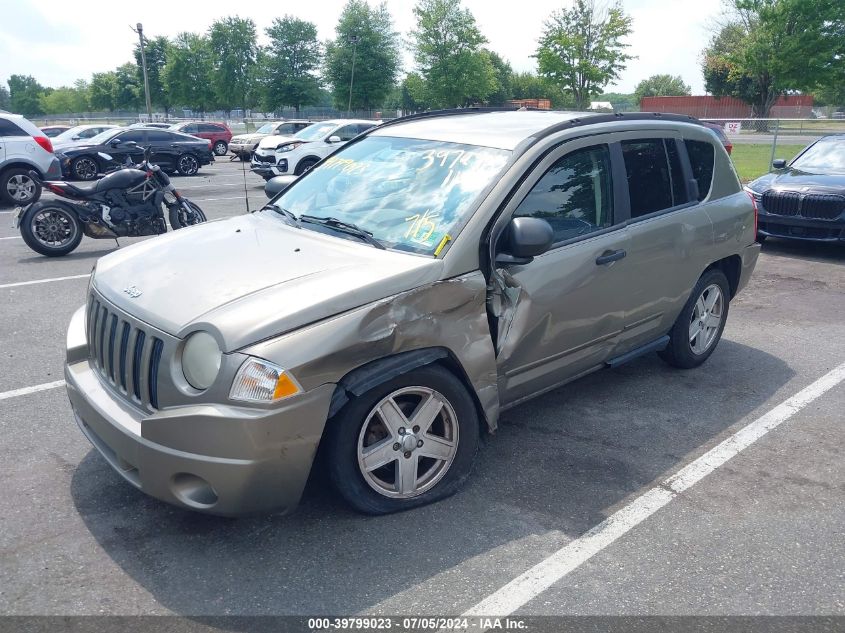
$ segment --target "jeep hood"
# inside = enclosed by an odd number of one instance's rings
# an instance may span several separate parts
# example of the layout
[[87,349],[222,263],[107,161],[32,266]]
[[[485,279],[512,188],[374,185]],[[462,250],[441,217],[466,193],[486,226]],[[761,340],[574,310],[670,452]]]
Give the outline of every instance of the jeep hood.
[[267,211],[184,229],[122,249],[99,260],[93,284],[98,292],[119,308],[162,331],[181,338],[193,330],[206,329],[216,334],[227,353],[377,300],[436,281],[441,273],[441,261],[377,248],[358,241],[289,226],[272,211]]

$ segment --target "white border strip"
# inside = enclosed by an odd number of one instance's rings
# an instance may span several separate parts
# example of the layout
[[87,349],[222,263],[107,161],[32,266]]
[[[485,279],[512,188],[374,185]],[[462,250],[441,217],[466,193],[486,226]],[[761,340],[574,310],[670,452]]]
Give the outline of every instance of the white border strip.
[[0,401],[16,397],[56,388],[64,386],[66,384],[65,380],[56,381],[13,390],[0,393]]
[[689,488],[798,412],[826,392],[845,380],[845,362],[820,378],[761,417],[750,423],[658,485],[645,493],[601,523],[525,572],[465,612],[466,617],[493,616],[503,617],[510,615],[543,592],[667,504],[679,494]]
[[69,280],[86,278],[90,276],[90,272],[86,274],[69,276],[43,279],[19,282],[4,284],[0,285],[0,289],[47,283],[51,282]]

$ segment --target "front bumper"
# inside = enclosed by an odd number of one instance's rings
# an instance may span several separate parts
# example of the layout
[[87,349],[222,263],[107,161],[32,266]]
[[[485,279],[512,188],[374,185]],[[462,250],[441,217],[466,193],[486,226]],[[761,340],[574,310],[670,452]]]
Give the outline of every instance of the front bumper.
[[834,220],[828,220],[810,219],[801,217],[777,215],[768,213],[763,209],[759,209],[758,218],[758,233],[765,236],[777,237],[809,241],[835,242],[845,241],[845,216]]
[[284,158],[279,159],[277,163],[257,161],[254,156],[251,162],[251,171],[266,178],[270,178],[275,176],[287,174],[288,172],[288,160]]
[[244,143],[236,143],[234,142],[229,144],[229,150],[232,154],[236,155],[251,154],[254,148],[255,144],[251,143],[246,144]]
[[304,489],[325,423],[334,386],[327,384],[270,408],[246,407],[227,404],[197,404],[165,408],[153,413],[142,411],[113,394],[111,385],[87,359],[83,308],[74,315],[68,335],[68,362],[65,367],[68,396],[79,427],[112,467],[133,486],[154,497],[175,505],[216,515],[231,516],[270,511],[288,512],[296,506]]

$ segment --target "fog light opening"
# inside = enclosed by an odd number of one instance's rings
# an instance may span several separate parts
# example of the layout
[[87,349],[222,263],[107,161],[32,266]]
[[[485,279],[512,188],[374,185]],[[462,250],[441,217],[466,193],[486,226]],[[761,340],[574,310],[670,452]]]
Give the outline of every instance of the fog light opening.
[[211,484],[201,477],[190,473],[178,473],[172,477],[171,488],[175,496],[181,501],[187,505],[198,508],[209,508],[216,504],[218,500],[218,496]]

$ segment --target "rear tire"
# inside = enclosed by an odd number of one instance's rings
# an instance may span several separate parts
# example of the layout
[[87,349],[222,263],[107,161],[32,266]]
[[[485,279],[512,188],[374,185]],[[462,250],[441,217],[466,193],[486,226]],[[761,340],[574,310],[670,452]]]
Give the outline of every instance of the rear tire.
[[223,156],[227,153],[228,149],[228,144],[224,140],[220,140],[213,144],[213,151],[216,156]]
[[31,249],[40,254],[50,257],[64,256],[75,250],[81,241],[83,234],[82,225],[77,216],[64,205],[53,202],[38,202],[30,207],[22,217],[20,225],[21,235],[24,241]]
[[42,188],[29,174],[30,169],[22,168],[13,168],[3,171],[0,175],[0,198],[5,203],[12,206],[17,205],[23,206],[37,201],[41,197]]
[[663,360],[675,367],[685,369],[697,367],[707,360],[717,346],[725,326],[729,309],[730,288],[727,278],[721,270],[711,268],[700,277],[670,332],[670,341],[666,348],[658,353]]
[[478,415],[472,398],[456,375],[439,366],[431,365],[416,369],[396,377],[355,398],[328,422],[325,440],[327,464],[332,484],[349,505],[361,513],[377,515],[406,510],[440,500],[454,494],[470,475],[479,444]]
[[178,173],[183,176],[194,176],[199,170],[199,162],[195,156],[191,154],[184,154],[178,157],[176,165]]

